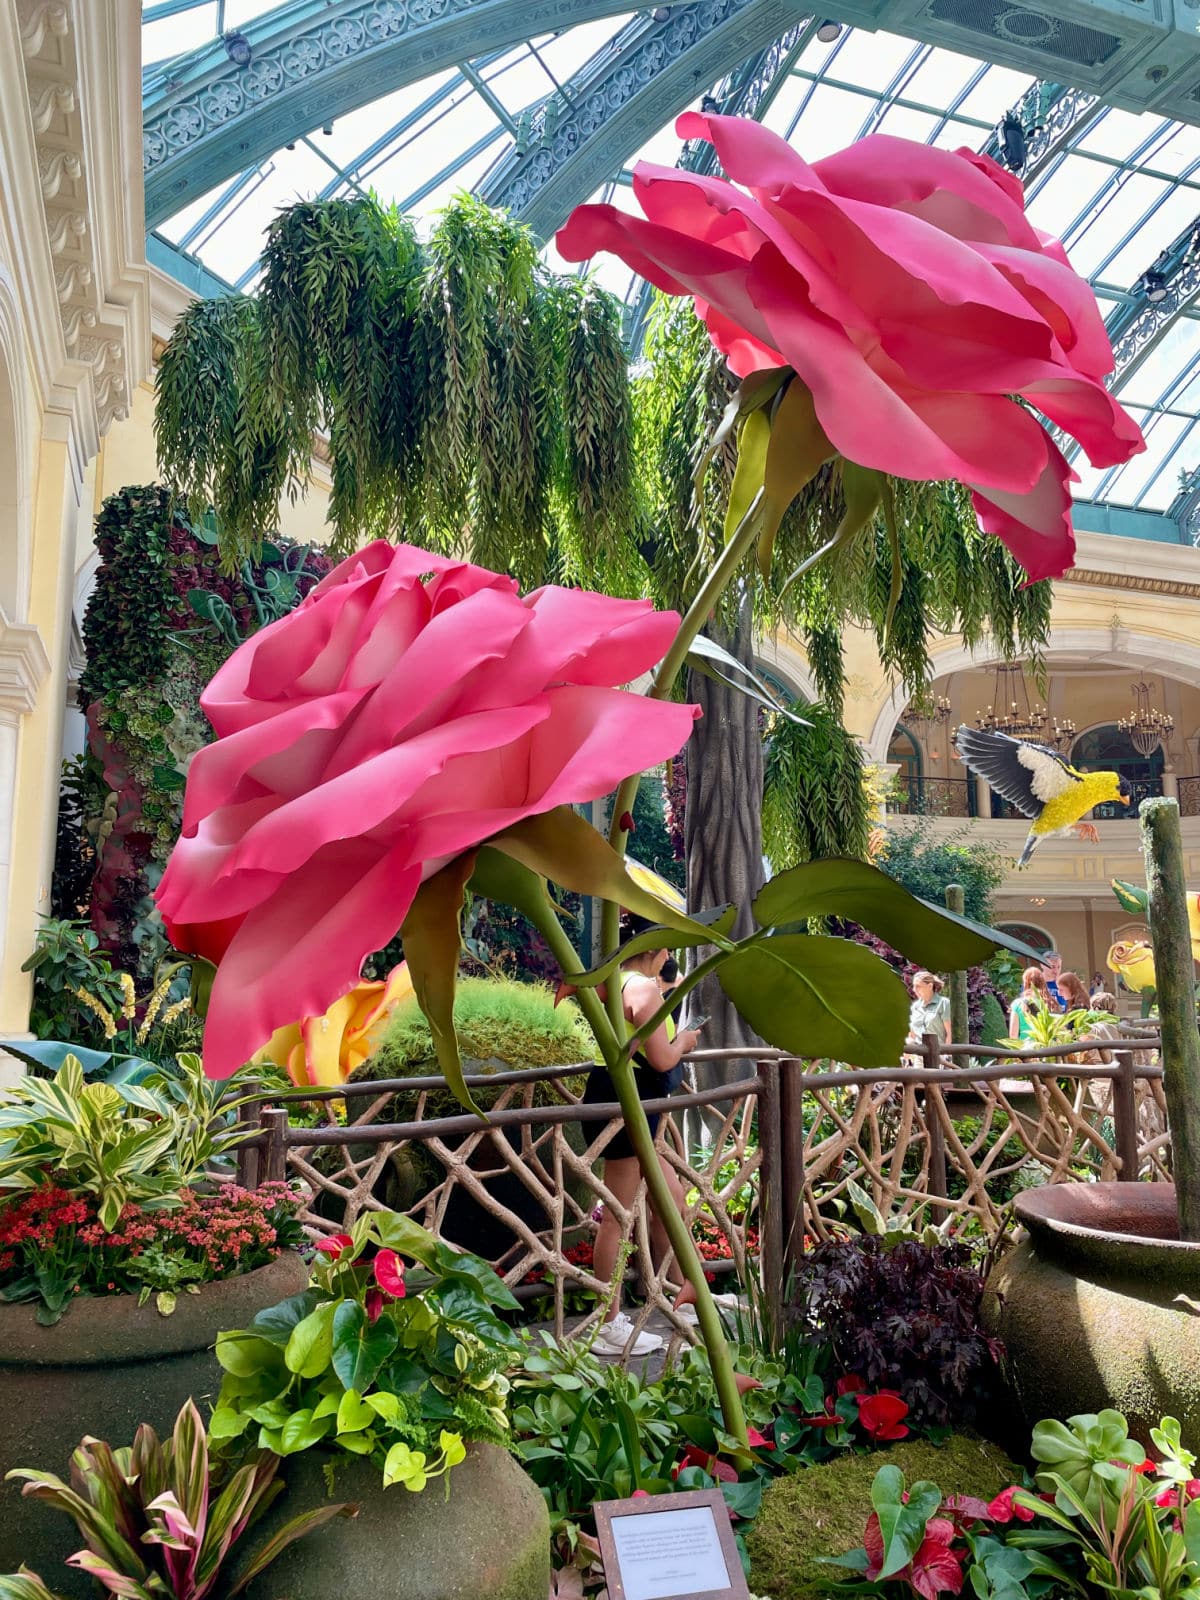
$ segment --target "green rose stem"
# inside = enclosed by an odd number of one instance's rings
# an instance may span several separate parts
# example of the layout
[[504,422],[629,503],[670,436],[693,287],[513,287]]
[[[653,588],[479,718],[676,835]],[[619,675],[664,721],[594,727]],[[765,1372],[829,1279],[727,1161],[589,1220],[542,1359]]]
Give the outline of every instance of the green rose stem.
[[[640,1164],[651,1202],[668,1238],[678,1264],[696,1294],[697,1314],[727,1432],[748,1450],[747,1429],[727,1342],[693,1237],[675,1205],[660,1164],[644,1108],[639,1098],[630,1059],[633,1043],[624,1046],[594,988],[580,988],[576,996],[610,1072],[632,1144]],[[578,954],[547,901],[536,923],[567,978],[584,970]],[[640,1032],[652,1031],[649,1023]]]

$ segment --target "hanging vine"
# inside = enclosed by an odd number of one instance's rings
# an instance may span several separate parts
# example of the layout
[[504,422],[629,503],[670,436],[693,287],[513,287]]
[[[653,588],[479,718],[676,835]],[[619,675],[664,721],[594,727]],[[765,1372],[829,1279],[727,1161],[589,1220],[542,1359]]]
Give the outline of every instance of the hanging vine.
[[540,263],[534,238],[519,224],[464,194],[447,207],[427,243],[420,243],[408,219],[372,198],[304,202],[281,213],[268,229],[260,293],[194,304],[180,320],[158,368],[156,430],[161,471],[186,496],[193,518],[214,506],[229,562],[255,552],[276,521],[280,496],[303,493],[317,434],[326,435],[332,476],[330,552],[341,555],[373,535],[403,536],[432,548],[467,548],[471,558],[533,584],[555,577],[637,592],[645,580],[633,537],[637,512],[629,380],[617,303],[589,283],[557,278]]

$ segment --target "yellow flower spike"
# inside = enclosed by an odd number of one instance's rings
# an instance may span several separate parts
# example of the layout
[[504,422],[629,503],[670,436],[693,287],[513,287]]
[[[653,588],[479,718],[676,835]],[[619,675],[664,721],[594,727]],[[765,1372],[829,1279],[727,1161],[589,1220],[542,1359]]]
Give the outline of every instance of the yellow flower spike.
[[130,974],[124,970],[117,974],[118,980],[124,999],[122,1010],[122,1019],[128,1021],[134,1017],[136,1010],[136,992],[134,982]]

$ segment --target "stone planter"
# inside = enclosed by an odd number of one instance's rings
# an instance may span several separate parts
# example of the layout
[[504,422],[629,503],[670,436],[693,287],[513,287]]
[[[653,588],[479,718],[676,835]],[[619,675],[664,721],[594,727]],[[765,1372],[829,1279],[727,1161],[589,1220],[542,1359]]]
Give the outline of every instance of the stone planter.
[[[152,1300],[140,1308],[134,1296],[80,1299],[59,1323],[49,1328],[37,1324],[33,1305],[0,1305],[0,1478],[12,1467],[30,1467],[67,1476],[71,1452],[88,1434],[117,1447],[131,1445],[138,1424],[148,1422],[162,1436],[170,1431],[180,1406],[190,1394],[207,1414],[206,1399],[214,1398],[222,1376],[212,1348],[221,1330],[245,1327],[258,1311],[306,1288],[309,1268],[291,1252],[248,1274],[203,1286],[198,1295],[180,1294],[174,1314],[161,1317]],[[15,1572],[23,1561],[39,1572],[52,1592],[91,1597],[95,1589],[84,1575],[62,1567],[63,1558],[83,1545],[74,1524],[65,1516],[21,1495],[19,1483],[0,1482],[0,1573]]]
[[[510,1455],[492,1445],[470,1445],[466,1460],[451,1471],[449,1500],[439,1479],[417,1495],[398,1485],[384,1490],[378,1468],[362,1459],[340,1457],[336,1469],[332,1500],[359,1504],[355,1520],[337,1519],[289,1547],[247,1590],[247,1600],[329,1600],[329,1595],[386,1596],[391,1600],[546,1600],[550,1579],[549,1518],[541,1493]],[[254,1530],[253,1547],[296,1515],[329,1499],[323,1469],[331,1457],[318,1449],[285,1460],[282,1471],[289,1487]]]
[[1187,1446],[1200,1450],[1200,1244],[1178,1240],[1174,1188],[1166,1183],[1053,1184],[1017,1195],[1014,1209],[1029,1235],[1001,1260],[989,1278],[984,1299],[984,1320],[1006,1345],[1009,1376],[1026,1423],[1114,1406],[1128,1417],[1132,1433],[1145,1442],[1163,1414],[1179,1418]]

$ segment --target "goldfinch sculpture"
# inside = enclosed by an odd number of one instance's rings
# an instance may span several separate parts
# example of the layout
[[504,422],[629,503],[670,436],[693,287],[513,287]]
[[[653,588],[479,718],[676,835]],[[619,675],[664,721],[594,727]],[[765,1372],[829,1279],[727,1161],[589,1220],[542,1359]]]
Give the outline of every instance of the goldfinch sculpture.
[[1128,801],[1130,791],[1125,780],[1114,771],[1082,772],[1072,767],[1061,754],[1047,746],[965,726],[959,728],[954,742],[965,765],[987,782],[992,789],[1033,821],[1017,866],[1024,867],[1042,839],[1074,830],[1080,837],[1097,844],[1099,837],[1094,825],[1080,821],[1096,804]]

